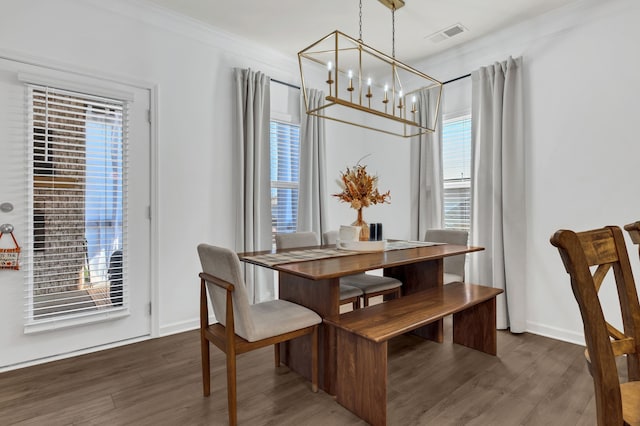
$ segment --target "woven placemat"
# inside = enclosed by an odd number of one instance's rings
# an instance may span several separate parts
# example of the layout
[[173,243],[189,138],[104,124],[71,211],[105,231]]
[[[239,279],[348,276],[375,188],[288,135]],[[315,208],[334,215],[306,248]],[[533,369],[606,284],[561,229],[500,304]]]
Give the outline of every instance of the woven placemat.
[[[346,250],[334,248],[314,248],[312,249],[304,249],[278,253],[271,253],[253,256],[243,256],[242,260],[262,265],[271,266],[282,264],[315,260],[361,254],[362,252]],[[395,241],[387,241],[385,251],[397,250],[437,245],[441,243],[414,241],[393,240]]]
[[241,259],[247,261],[254,263],[270,266],[287,263],[307,261],[358,254],[357,252],[335,249],[337,248],[323,248],[321,249],[307,249],[297,250],[279,253],[274,253],[252,256],[245,256]]

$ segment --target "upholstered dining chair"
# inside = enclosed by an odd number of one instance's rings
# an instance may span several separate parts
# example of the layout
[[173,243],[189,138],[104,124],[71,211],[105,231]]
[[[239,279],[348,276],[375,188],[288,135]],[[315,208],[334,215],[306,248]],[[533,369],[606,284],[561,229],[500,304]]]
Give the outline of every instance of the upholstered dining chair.
[[[316,246],[319,244],[317,236],[315,232],[293,232],[291,233],[279,233],[275,235],[276,247],[278,249],[287,249],[305,247]],[[340,289],[340,305],[351,304],[353,309],[357,309],[359,306],[359,301],[363,293],[359,288],[346,285],[344,285],[341,280]]]
[[[200,274],[200,322],[203,392],[205,396],[210,396],[210,366],[209,343],[211,342],[226,354],[229,425],[237,425],[236,380],[236,356],[246,352],[274,344],[276,366],[280,364],[279,351],[279,343],[307,335],[311,336],[311,366],[312,390],[317,393],[318,367],[318,324],[322,322],[321,317],[312,310],[284,300],[274,300],[250,305],[248,295],[242,275],[240,262],[236,253],[228,249],[204,244],[200,244],[197,248],[203,270]],[[207,292],[212,303],[214,312],[218,323],[209,324]]]
[[[339,278],[341,285],[345,285],[357,288],[361,290],[363,294],[362,298],[364,307],[368,307],[370,298],[381,295],[391,294],[396,298],[401,297],[401,290],[402,282],[396,278],[390,277],[380,276],[364,273],[360,273]],[[336,244],[338,231],[328,231],[323,234],[323,243],[327,245]]]
[[332,230],[323,233],[323,237],[322,237],[324,246],[325,245],[335,245],[337,242],[338,235],[338,231],[336,230]]
[[[640,425],[640,306],[625,242],[621,229],[615,225],[603,228],[578,233],[568,230],[559,230],[551,237],[551,243],[558,249],[566,270],[570,276],[571,286],[583,320],[585,338],[587,363],[594,382],[597,416],[597,425]],[[605,277],[611,269],[613,269],[623,326],[623,332],[608,323],[603,312],[598,293]],[[626,355],[628,382],[620,383],[615,357]]]
[[[444,243],[459,245],[467,245],[468,241],[468,231],[448,229],[428,229],[425,234],[425,241]],[[464,282],[465,278],[465,269],[466,255],[456,255],[458,256],[446,257],[444,260],[444,272],[443,283],[446,284],[453,282]]]

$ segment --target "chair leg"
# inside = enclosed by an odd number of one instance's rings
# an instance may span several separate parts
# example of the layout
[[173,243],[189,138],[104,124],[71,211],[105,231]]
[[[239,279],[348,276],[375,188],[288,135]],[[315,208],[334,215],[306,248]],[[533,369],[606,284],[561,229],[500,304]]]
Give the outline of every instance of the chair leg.
[[236,388],[236,361],[235,350],[232,350],[227,353],[227,382],[228,402],[228,406],[229,426],[237,426],[237,411]]
[[363,307],[368,307],[369,305],[369,297],[366,293],[362,296],[363,298]]
[[203,396],[210,396],[210,362],[209,341],[201,333],[201,356],[203,388]]
[[280,345],[281,344],[278,343],[274,344],[274,354],[275,366],[276,368],[280,366]]
[[632,354],[626,354],[627,362],[627,369],[628,381],[636,381],[640,380],[640,356],[637,352]]
[[360,301],[360,297],[356,297],[354,301],[352,303],[352,309],[354,310],[359,309]]
[[313,330],[312,337],[312,352],[311,356],[312,362],[312,391],[317,393],[318,389],[318,325],[316,325]]

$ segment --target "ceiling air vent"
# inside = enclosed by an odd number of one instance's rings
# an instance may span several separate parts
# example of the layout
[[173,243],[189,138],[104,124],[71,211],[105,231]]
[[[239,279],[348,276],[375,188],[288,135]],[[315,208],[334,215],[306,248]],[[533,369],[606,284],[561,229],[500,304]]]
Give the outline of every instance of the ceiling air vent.
[[458,23],[454,25],[444,29],[426,37],[434,43],[438,43],[451,38],[455,36],[469,30],[461,24]]

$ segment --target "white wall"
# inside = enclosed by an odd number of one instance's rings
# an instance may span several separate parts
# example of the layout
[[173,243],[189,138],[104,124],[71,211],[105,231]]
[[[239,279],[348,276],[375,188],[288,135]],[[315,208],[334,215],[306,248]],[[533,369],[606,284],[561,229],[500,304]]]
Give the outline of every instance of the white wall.
[[[158,233],[157,281],[152,283],[157,296],[155,328],[160,335],[198,326],[198,273],[200,269],[195,248],[201,242],[233,247],[235,242],[235,205],[231,182],[234,175],[232,133],[232,67],[260,69],[274,78],[295,83],[299,78],[295,58],[286,58],[266,48],[262,48],[163,13],[140,8],[138,3],[121,1],[26,0],[22,1],[0,0],[0,51],[22,57],[29,56],[45,62],[98,75],[148,82],[158,87],[157,140],[158,207],[156,212]],[[22,335],[22,276],[20,272],[0,271],[0,286],[3,290],[0,305],[0,368],[42,357],[70,352],[83,347],[81,328],[70,329],[63,340],[61,333],[41,333],[36,337]],[[0,181],[10,181],[7,169],[1,169]],[[4,143],[0,139],[0,150],[10,149]],[[10,357],[4,350],[9,347],[13,348]]]
[[[297,62],[268,50],[162,13],[140,9],[138,2],[85,0],[21,0],[0,0],[0,51],[12,51],[101,75],[114,75],[158,85],[157,131],[158,210],[157,280],[154,284],[158,298],[155,328],[161,335],[197,326],[198,262],[194,247],[201,242],[234,246],[235,202],[230,183],[234,175],[231,123],[232,67],[258,68],[277,79],[297,83]],[[635,42],[640,39],[640,5],[635,0],[586,1],[454,50],[415,66],[443,81],[509,56],[524,55],[526,82],[527,203],[528,215],[527,271],[522,271],[528,290],[527,318],[529,331],[568,340],[581,341],[581,321],[556,250],[548,242],[551,233],[562,227],[585,229],[610,224],[624,224],[639,219],[640,205],[634,173],[640,148],[634,127],[639,112],[640,81],[635,77],[640,61]],[[337,192],[337,173],[369,153],[364,163],[380,177],[380,190],[391,190],[391,204],[365,209],[365,221],[384,223],[385,237],[409,237],[409,144],[403,139],[333,123],[327,123],[328,192]],[[27,362],[33,358],[29,340],[15,331],[22,328],[22,319],[12,307],[21,306],[21,291],[10,291],[0,297],[0,347],[19,346],[19,356],[2,362],[9,364]],[[332,197],[328,224],[333,227],[355,220],[355,212]],[[64,353],[82,346],[71,339],[59,342],[44,334],[39,337],[52,344],[48,354]],[[0,287],[21,290],[21,275],[0,272]],[[0,181],[6,177],[0,169]]]
[[[611,224],[624,225],[640,218],[640,204],[635,174],[640,148],[635,125],[640,114],[640,81],[636,76],[640,63],[636,42],[640,37],[640,3],[634,0],[586,1],[578,2],[535,19],[427,59],[413,66],[442,81],[464,75],[480,67],[504,60],[510,56],[524,56],[525,84],[526,195],[528,236],[526,259],[528,269],[521,274],[527,288],[527,331],[577,343],[583,342],[582,322],[557,250],[548,243],[552,233],[561,228],[584,230]],[[341,130],[333,143],[328,141],[329,174],[371,152],[365,162],[381,176],[381,189],[392,189],[392,204],[365,209],[365,220],[384,222],[386,237],[409,237],[408,208],[408,144],[402,139],[364,131],[358,144],[357,130]],[[460,112],[470,100],[470,81],[467,79],[444,87],[444,112]],[[329,214],[332,225],[349,222],[356,215],[342,204]],[[613,314],[618,308],[612,289],[604,289],[605,310]],[[636,247],[627,239],[635,275],[640,276]],[[344,144],[346,134],[353,144]]]
[[[466,74],[480,67],[504,60],[510,55],[524,57],[525,83],[526,197],[527,209],[527,271],[523,271],[522,278],[527,287],[527,329],[532,332],[574,342],[583,342],[582,322],[557,250],[548,242],[552,233],[561,228],[583,230],[609,225],[623,225],[640,219],[640,200],[638,196],[637,177],[640,148],[636,126],[640,111],[640,81],[637,77],[640,60],[636,42],[640,39],[640,3],[636,0],[613,0],[605,2],[590,0],[581,1],[533,20],[429,59],[415,67],[443,81]],[[635,276],[639,277],[637,246],[630,246],[630,254]],[[608,296],[605,309],[613,312],[617,301]],[[389,167],[379,171],[384,176],[394,173],[395,169]],[[445,106],[449,88],[445,85]]]
[[[391,191],[390,204],[379,204],[363,209],[363,219],[368,223],[383,222],[383,231],[385,238],[409,238],[408,222],[410,217],[409,207],[410,201],[408,188],[409,178],[409,140],[340,123],[327,123],[327,189],[330,195],[341,191],[337,183],[341,173],[347,166],[352,167],[363,157],[362,164],[367,165],[367,171],[378,176],[378,187],[380,191]],[[348,204],[340,202],[336,197],[330,196],[328,220],[330,229],[335,229],[344,224],[350,224],[356,220],[357,214]]]

